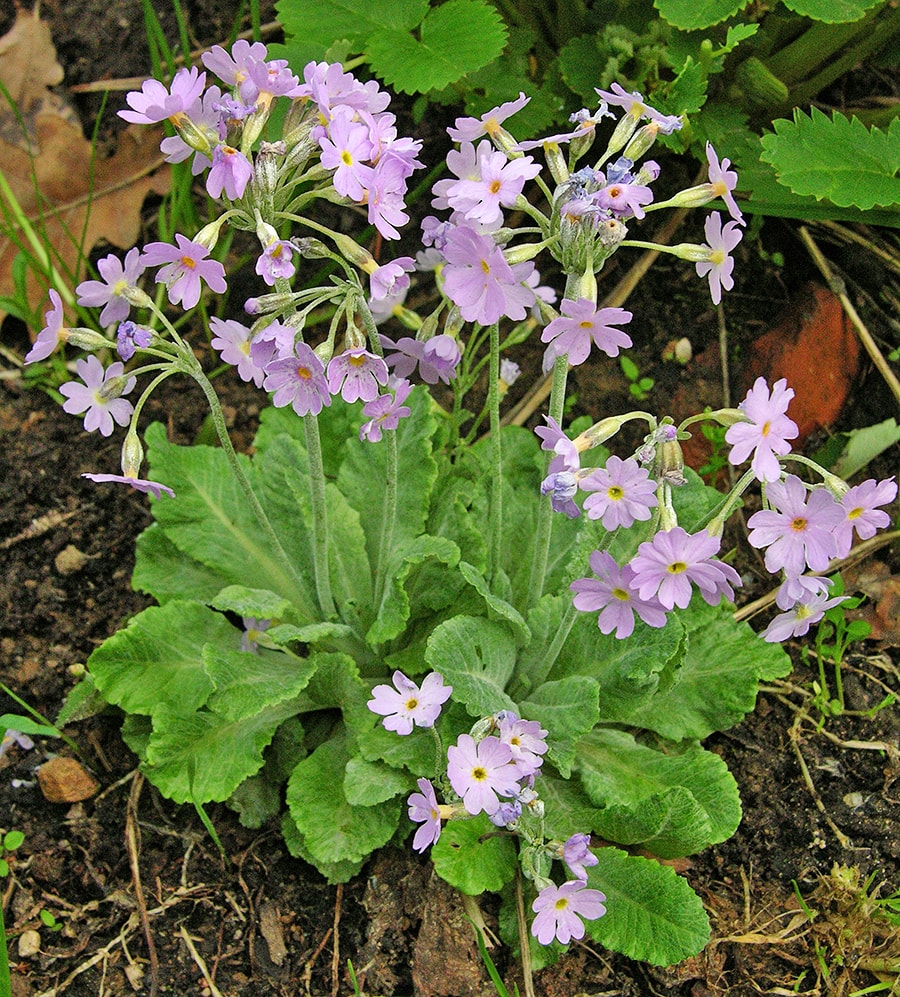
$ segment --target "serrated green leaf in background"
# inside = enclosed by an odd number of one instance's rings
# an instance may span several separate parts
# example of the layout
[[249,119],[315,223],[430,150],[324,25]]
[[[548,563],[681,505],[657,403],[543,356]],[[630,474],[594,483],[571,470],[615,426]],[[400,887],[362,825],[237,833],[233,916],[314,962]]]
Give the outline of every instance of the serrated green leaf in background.
[[749,4],[749,0],[654,0],[654,6],[664,20],[675,27],[686,31],[707,28],[727,19]]
[[350,805],[368,807],[390,800],[399,795],[410,792],[414,783],[409,775],[381,762],[369,761],[359,757],[351,757],[347,764],[343,784],[344,794]]
[[606,895],[606,914],[599,919],[585,922],[586,934],[599,944],[632,958],[660,966],[670,966],[700,952],[709,940],[709,922],[700,899],[685,880],[678,876],[672,868],[638,856],[631,856],[617,848],[596,848],[598,865],[588,870],[588,887],[602,890]]
[[773,124],[775,132],[762,136],[762,161],[772,164],[779,182],[795,193],[828,200],[841,207],[854,207],[865,210],[878,206],[884,207],[900,203],[900,119],[895,119],[887,131],[876,128],[868,129],[857,119],[834,112],[831,118],[813,106],[809,115],[798,109],[794,109],[794,120],[778,119]]
[[267,590],[255,589],[240,585],[232,585],[224,588],[213,598],[210,604],[213,608],[223,612],[232,612],[242,617],[262,620],[283,619],[290,612],[290,603],[280,596]]
[[208,701],[209,708],[232,720],[250,719],[253,715],[279,703],[297,696],[305,689],[316,669],[318,660],[316,655],[303,659],[280,652],[264,650],[257,654],[236,650],[224,650],[207,644],[202,651],[207,673],[216,686]]
[[366,55],[374,72],[396,89],[407,93],[426,92],[432,89],[439,89],[484,66],[500,55],[506,43],[507,33],[503,22],[495,8],[481,0],[449,0],[438,7],[431,7],[420,26],[418,39],[405,28],[393,25],[383,27],[369,35],[366,46]]
[[152,595],[160,604],[183,598],[187,592],[196,601],[208,602],[230,582],[222,574],[185,554],[168,539],[159,523],[153,522],[137,538],[135,566],[131,582],[133,589]]
[[883,2],[883,0],[783,0],[785,6],[799,15],[807,17],[813,20],[831,24],[852,22],[861,19],[868,10]]
[[484,813],[470,820],[455,820],[447,822],[438,841],[431,849],[431,857],[438,875],[462,893],[472,896],[478,896],[486,891],[497,892],[515,876],[517,865],[517,851],[512,837],[496,835],[496,829]]
[[548,756],[564,776],[569,776],[573,762],[576,741],[593,728],[599,719],[597,683],[592,679],[582,676],[570,676],[559,681],[542,683],[522,704],[519,711],[525,719],[538,721],[548,732]]

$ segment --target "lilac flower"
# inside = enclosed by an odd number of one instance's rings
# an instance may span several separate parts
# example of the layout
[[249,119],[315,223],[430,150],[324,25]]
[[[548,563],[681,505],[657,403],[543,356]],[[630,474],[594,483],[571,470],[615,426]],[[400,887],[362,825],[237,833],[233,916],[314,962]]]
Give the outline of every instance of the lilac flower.
[[153,338],[152,330],[144,326],[140,326],[127,320],[119,323],[117,334],[116,350],[121,360],[127,362],[133,357],[137,349],[149,346]]
[[246,67],[247,79],[240,84],[241,99],[248,105],[257,102],[262,106],[268,106],[274,96],[296,97],[301,95],[301,87],[298,77],[291,72],[287,60],[274,59],[262,62],[249,60]]
[[518,789],[518,775],[510,747],[495,737],[486,737],[476,743],[470,734],[461,734],[457,740],[457,744],[449,747],[447,776],[454,791],[462,798],[466,811],[473,816],[483,811],[490,815],[496,811],[500,804],[499,796],[514,796]]
[[643,205],[651,203],[653,199],[653,194],[649,186],[628,182],[617,182],[602,188],[593,195],[594,202],[600,207],[611,211],[617,218],[626,219],[633,216],[641,220],[645,215]]
[[623,460],[612,454],[608,459],[604,468],[597,468],[579,481],[580,489],[591,492],[583,504],[589,519],[601,519],[604,529],[611,531],[621,527],[628,528],[636,521],[650,520],[652,508],[657,506],[656,484],[650,477],[648,470],[640,466],[634,458]]
[[135,475],[126,474],[120,475],[97,473],[83,473],[81,476],[98,483],[120,483],[128,485],[139,492],[152,494],[154,498],[159,499],[164,492],[174,499],[175,493],[171,488],[158,482],[139,478]]
[[535,427],[535,433],[541,440],[541,449],[552,452],[561,459],[559,468],[552,466],[556,462],[556,458],[551,462],[551,471],[566,470],[574,472],[580,468],[580,453],[574,442],[566,435],[554,418],[544,415],[547,427]]
[[340,63],[319,63],[309,62],[304,69],[304,83],[301,87],[298,96],[309,96],[317,105],[323,120],[330,120],[330,111],[332,107],[342,105],[375,114],[385,110],[390,100],[389,95],[380,90],[376,81],[360,82],[350,73],[345,73]]
[[321,151],[320,161],[323,168],[334,171],[332,182],[338,193],[357,202],[362,200],[364,191],[369,184],[372,174],[372,166],[368,164],[374,152],[369,136],[369,130],[366,125],[353,119],[353,113],[350,109],[338,108],[330,121],[327,133],[318,138]]
[[634,573],[632,584],[637,587],[640,598],[646,600],[656,596],[664,609],[686,608],[691,600],[693,581],[708,604],[716,605],[723,594],[733,600],[732,586],[741,584],[740,577],[732,567],[714,559],[720,545],[720,540],[704,531],[690,535],[680,526],[656,533],[652,540],[641,543],[630,563]]
[[244,628],[241,638],[241,651],[248,653],[259,654],[259,646],[258,639],[264,632],[270,628],[273,621],[270,619],[262,619],[250,617],[242,617],[242,624]]
[[271,361],[295,357],[296,330],[276,320],[271,322],[252,337],[249,349],[249,355],[254,364],[258,367],[265,368]]
[[819,592],[797,601],[793,608],[774,617],[761,636],[768,642],[780,643],[791,638],[805,635],[813,624],[821,620],[827,610],[845,601],[847,596],[828,598],[827,592]]
[[363,413],[368,419],[360,429],[360,439],[375,443],[380,442],[384,430],[394,430],[398,427],[400,419],[411,415],[411,409],[403,404],[412,389],[412,385],[407,380],[391,378],[394,383],[393,396],[389,393],[381,394],[373,401],[366,404],[363,409]]
[[599,864],[599,859],[590,849],[590,835],[583,833],[576,833],[569,837],[562,847],[561,852],[561,857],[577,880],[586,883],[588,878],[587,868]]
[[230,54],[221,46],[217,45],[201,56],[201,60],[206,68],[215,74],[219,79],[233,87],[239,86],[247,77],[248,66],[252,63],[266,61],[267,47],[261,42],[251,43],[244,39],[237,39],[232,47]]
[[752,469],[760,482],[776,482],[780,477],[781,467],[776,457],[790,453],[791,447],[787,441],[796,438],[799,432],[797,425],[786,415],[789,404],[794,395],[793,389],[788,388],[786,379],[779,379],[775,384],[770,395],[765,379],[759,376],[739,406],[750,422],[737,422],[726,430],[725,439],[732,447],[728,457],[731,463],[737,465],[745,461],[753,450]]
[[281,240],[275,240],[266,246],[261,254],[257,259],[255,270],[268,286],[274,286],[277,278],[290,279],[294,275],[296,268],[292,260],[295,250],[293,245],[289,241]]
[[512,206],[522,191],[526,180],[531,179],[539,173],[541,168],[530,156],[520,157],[510,161],[504,153],[493,149],[489,142],[479,143],[477,154],[478,175],[473,178],[467,178],[452,182],[446,189],[446,198],[450,207],[463,213],[466,219],[490,226],[500,223],[503,217],[502,208]]
[[578,489],[578,480],[574,472],[563,470],[550,473],[542,482],[540,487],[541,495],[550,495],[552,511],[564,513],[570,519],[578,518],[580,514],[579,506],[573,501]]
[[829,592],[833,584],[830,578],[814,575],[801,575],[799,576],[786,576],[776,592],[776,604],[783,610],[791,609],[797,602],[808,602],[812,597]]
[[374,225],[383,238],[396,239],[400,237],[399,226],[405,225],[409,220],[404,201],[409,173],[407,163],[401,158],[389,155],[383,155],[374,167],[362,199],[367,206],[367,215],[369,223]]
[[272,403],[276,408],[285,407],[290,404],[298,415],[303,416],[309,414],[318,415],[322,408],[330,405],[331,398],[322,363],[311,348],[307,344],[300,342],[294,345],[294,355],[275,359],[265,364],[264,390],[273,391]]
[[372,300],[380,300],[406,290],[409,286],[409,278],[407,274],[415,269],[415,260],[410,257],[401,257],[379,267],[370,274],[370,292]]
[[516,382],[522,373],[520,365],[506,358],[501,358],[500,362],[499,377],[501,388],[501,392],[504,392]]
[[256,363],[251,355],[251,330],[235,320],[223,320],[213,316],[210,320],[210,330],[213,334],[210,345],[220,352],[222,361],[236,367],[239,376],[243,382],[253,382],[257,388],[261,388],[265,377],[265,369]]
[[437,801],[434,788],[430,781],[424,778],[419,778],[417,782],[420,792],[411,794],[408,800],[408,815],[410,820],[414,822],[424,822],[417,830],[413,840],[413,849],[419,852],[423,852],[438,841],[442,830],[439,805]]
[[542,756],[548,749],[545,738],[549,732],[541,728],[540,722],[529,721],[510,715],[500,720],[498,735],[500,741],[510,747],[513,761],[519,778],[523,779],[538,773],[542,764]]
[[728,209],[730,216],[739,224],[744,224],[743,216],[733,196],[733,192],[737,185],[738,175],[735,171],[727,169],[731,164],[729,158],[723,158],[720,165],[718,157],[711,143],[707,141],[706,150],[709,182],[715,195],[722,198]]
[[662,134],[669,134],[681,128],[683,123],[679,116],[666,116],[645,103],[642,95],[638,92],[627,92],[619,83],[613,82],[611,91],[604,91],[595,87],[595,92],[609,105],[623,107],[635,120],[643,117],[657,124]]
[[130,304],[123,296],[123,291],[129,287],[135,287],[139,278],[144,270],[144,265],[140,257],[140,250],[133,248],[125,256],[124,265],[115,254],[111,254],[97,262],[97,268],[103,280],[89,280],[81,282],[76,288],[77,300],[79,304],[89,307],[97,307],[104,306],[99,317],[100,324],[105,326],[120,322],[128,317]]
[[505,827],[509,828],[515,825],[521,815],[523,809],[522,804],[518,799],[507,801],[502,801],[496,811],[489,815],[489,819],[492,824],[498,827]]
[[227,287],[224,277],[225,271],[223,265],[217,261],[208,258],[210,249],[200,243],[191,241],[179,233],[175,236],[177,247],[163,242],[153,242],[145,245],[141,260],[147,266],[161,266],[155,281],[165,283],[171,304],[181,303],[186,310],[194,307],[199,301],[201,290],[201,280],[205,281],[215,293],[224,293]]
[[382,722],[385,729],[404,735],[410,734],[415,726],[426,728],[433,727],[441,711],[442,706],[452,693],[452,687],[444,684],[443,677],[435,671],[426,676],[420,687],[397,669],[392,676],[394,688],[385,684],[376,685],[372,691],[372,698],[367,704],[370,711],[384,717]]
[[473,142],[483,135],[494,136],[499,132],[501,123],[526,105],[531,99],[521,92],[516,100],[506,102],[488,111],[479,118],[469,117],[456,118],[455,127],[447,129],[448,134],[454,142]]
[[220,198],[224,189],[228,198],[233,201],[242,197],[248,182],[253,176],[253,167],[245,155],[237,149],[223,143],[217,146],[213,151],[212,166],[206,180],[206,190],[212,198]]
[[840,504],[845,513],[845,520],[835,528],[834,533],[838,548],[838,556],[844,557],[849,553],[852,543],[853,529],[860,539],[870,539],[878,529],[887,527],[890,523],[889,515],[877,507],[890,503],[896,498],[898,489],[895,481],[891,478],[880,481],[869,479],[856,486],[850,488],[841,499]]
[[35,745],[32,739],[27,735],[15,729],[6,729],[0,740],[0,758],[2,758],[13,745],[16,744],[25,751],[29,751],[33,749]]
[[557,357],[566,355],[570,364],[577,366],[586,360],[590,352],[592,343],[609,356],[616,357],[621,347],[629,348],[632,344],[631,337],[612,325],[630,322],[633,313],[620,308],[598,308],[594,302],[587,298],[580,298],[576,300],[564,299],[561,304],[563,315],[551,321],[542,331],[541,341],[550,344],[544,354],[543,366],[545,371],[551,368]]
[[105,370],[96,356],[92,355],[76,362],[76,371],[85,384],[72,381],[61,385],[60,392],[67,398],[62,408],[69,414],[85,414],[84,429],[89,432],[97,430],[106,438],[113,433],[114,425],[127,426],[133,411],[133,405],[121,396],[128,394],[134,387],[137,380],[133,377],[124,378],[124,365],[120,362],[113,363]]
[[560,886],[550,885],[542,890],[532,904],[532,910],[537,914],[532,925],[532,933],[543,946],[551,943],[555,937],[561,944],[568,944],[571,939],[581,939],[586,931],[581,919],[594,920],[604,915],[606,911],[604,904],[606,897],[600,890],[586,888],[584,882],[576,880],[567,882]]
[[666,611],[655,596],[645,599],[641,597],[634,581],[634,570],[629,563],[620,567],[608,551],[594,550],[590,556],[590,568],[597,577],[577,579],[571,583],[570,588],[576,594],[573,600],[574,608],[584,612],[599,612],[598,627],[602,633],[607,634],[614,632],[617,639],[625,639],[633,634],[635,613],[649,626],[655,628],[663,627],[666,622]]
[[845,521],[846,513],[827,489],[819,487],[808,493],[803,481],[794,475],[788,475],[784,480],[769,484],[765,495],[772,508],[761,510],[753,514],[748,521],[750,532],[748,538],[753,547],[766,548],[765,563],[767,570],[774,574],[783,569],[788,576],[800,576],[807,568],[815,572],[825,571],[838,550],[835,532]]
[[523,319],[535,299],[534,291],[523,283],[535,267],[529,262],[511,266],[504,257],[502,251],[489,236],[480,235],[468,226],[459,226],[449,234],[444,252],[447,262],[443,272],[446,293],[457,306],[466,321],[489,325],[505,316],[516,321]]
[[180,68],[172,80],[171,89],[167,89],[163,83],[153,79],[146,80],[142,85],[141,91],[133,91],[126,94],[126,101],[132,110],[119,110],[118,115],[127,121],[140,124],[152,124],[168,119],[175,122],[189,110],[202,93],[205,85],[205,74],[194,68]]
[[728,220],[723,227],[720,213],[714,212],[706,218],[705,230],[710,257],[696,263],[697,274],[701,277],[708,277],[713,305],[717,305],[721,302],[722,289],[731,290],[734,285],[732,274],[734,261],[728,254],[740,243],[743,233],[737,222]]
[[389,352],[386,361],[392,372],[397,378],[408,378],[418,368],[419,375],[425,383],[434,384],[440,380],[447,384],[453,379],[460,357],[459,347],[454,338],[444,333],[423,342],[408,337],[404,337],[395,342],[382,335],[380,339],[383,349]]
[[329,390],[333,395],[339,392],[345,402],[351,403],[361,399],[365,402],[373,402],[378,394],[378,385],[386,385],[388,380],[388,369],[384,360],[362,348],[353,348],[334,356],[328,364],[326,375]]
[[56,348],[60,340],[63,327],[64,311],[62,301],[57,291],[51,288],[49,292],[52,308],[45,313],[45,324],[24,359],[25,365],[47,359]]

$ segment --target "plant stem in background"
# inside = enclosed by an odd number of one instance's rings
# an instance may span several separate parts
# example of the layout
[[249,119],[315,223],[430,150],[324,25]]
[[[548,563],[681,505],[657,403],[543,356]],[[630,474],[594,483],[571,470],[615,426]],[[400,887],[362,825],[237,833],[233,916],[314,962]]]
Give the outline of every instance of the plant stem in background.
[[503,477],[502,462],[502,446],[500,428],[500,394],[499,390],[500,366],[499,324],[495,322],[490,327],[489,403],[491,444],[491,466],[490,534],[491,540],[490,559],[489,563],[492,582],[497,582],[501,565],[501,555],[503,527],[502,502]]
[[309,464],[310,497],[312,502],[313,532],[313,551],[316,588],[321,611],[325,618],[332,618],[337,614],[331,590],[329,567],[327,501],[325,493],[325,480],[319,431],[317,418],[311,414],[303,416]]

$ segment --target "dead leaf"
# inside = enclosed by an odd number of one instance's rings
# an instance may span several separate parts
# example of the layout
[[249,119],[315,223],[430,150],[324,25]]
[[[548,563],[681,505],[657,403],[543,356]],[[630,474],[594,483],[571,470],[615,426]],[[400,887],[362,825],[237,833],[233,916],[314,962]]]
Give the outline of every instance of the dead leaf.
[[[165,194],[171,183],[169,167],[163,163],[158,147],[161,134],[157,129],[133,126],[121,134],[115,155],[98,160],[70,109],[48,88],[63,79],[48,27],[35,16],[20,10],[13,28],[0,39],[0,79],[15,99],[18,114],[9,106],[0,106],[0,167],[26,217],[51,248],[56,268],[73,287],[83,275],[83,259],[103,240],[122,250],[132,247],[140,235],[141,207],[148,193]],[[11,236],[5,231],[0,238],[0,296],[13,295],[12,265],[26,236],[20,231]],[[29,269],[26,285],[30,307],[38,307],[46,299],[49,280]],[[0,320],[7,314],[0,309]]]
[[868,639],[879,642],[882,648],[900,646],[900,578],[892,573],[887,565],[879,561],[871,561],[843,572],[845,591],[861,592],[870,600],[852,614],[854,618],[860,618],[869,623],[871,629]]

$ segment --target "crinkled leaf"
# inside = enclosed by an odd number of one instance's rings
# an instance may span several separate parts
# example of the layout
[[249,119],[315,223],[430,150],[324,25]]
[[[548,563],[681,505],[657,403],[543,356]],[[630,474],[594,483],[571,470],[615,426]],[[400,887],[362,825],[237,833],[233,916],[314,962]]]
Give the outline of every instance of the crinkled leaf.
[[438,841],[430,851],[435,870],[441,878],[466,895],[477,896],[486,891],[497,892],[514,877],[517,865],[516,847],[511,837],[496,835],[496,829],[484,813],[470,820],[454,820],[447,822]]
[[721,758],[694,743],[679,753],[667,754],[637,742],[631,734],[616,729],[596,729],[579,742],[575,766],[590,800],[600,810],[591,829],[609,839],[622,844],[640,844],[662,857],[673,857],[691,854],[731,836],[740,822],[741,808],[736,783]]
[[677,614],[687,633],[686,649],[671,686],[618,717],[618,721],[651,729],[676,742],[685,738],[701,739],[716,731],[725,730],[733,726],[754,709],[759,683],[789,674],[792,669],[792,662],[781,645],[764,642],[745,622],[737,623],[728,608],[708,606],[696,597],[688,610]]
[[570,775],[575,753],[575,743],[599,721],[597,683],[592,679],[582,676],[570,676],[558,681],[544,683],[522,704],[519,711],[526,719],[538,721],[549,732],[547,740],[549,757],[564,776]]
[[440,624],[429,637],[425,657],[431,667],[442,675],[453,688],[453,699],[465,705],[470,715],[475,717],[486,716],[502,709],[517,711],[516,703],[503,691],[515,668],[516,648],[513,638],[504,626],[478,617],[459,616]]
[[797,194],[814,196],[819,200],[826,199],[841,207],[853,206],[864,210],[879,206],[884,207],[900,203],[900,119],[894,119],[887,131],[877,128],[867,129],[859,119],[834,112],[830,118],[813,106],[809,115],[798,109],[794,109],[794,120],[778,119],[773,124],[775,131],[762,137],[762,160],[773,165],[779,182]]
[[316,858],[307,848],[303,836],[292,819],[290,814],[286,812],[281,823],[281,832],[290,854],[316,867],[319,873],[324,876],[328,883],[333,885],[346,882],[359,873],[366,859],[359,859],[355,861],[339,860],[332,862]]
[[304,847],[313,858],[315,864],[359,861],[387,842],[396,830],[401,811],[401,801],[392,799],[370,806],[355,806],[349,803],[343,791],[345,771],[350,757],[344,737],[339,735],[323,743],[309,756],[298,763],[289,779],[286,798],[292,819],[303,838]]
[[484,601],[489,611],[488,615],[490,619],[498,618],[509,624],[518,637],[520,643],[527,643],[531,637],[529,629],[524,619],[515,607],[492,593],[486,579],[474,566],[462,561],[459,566],[460,571],[465,579],[478,593]]
[[216,687],[208,701],[209,707],[230,720],[248,719],[274,705],[297,696],[305,689],[317,667],[317,656],[301,659],[283,653],[264,650],[257,654],[234,650],[226,651],[207,644],[203,652],[207,672]]
[[353,636],[353,630],[346,625],[326,621],[322,622],[298,626],[291,624],[281,624],[271,627],[264,632],[266,641],[281,647],[288,647],[293,643],[314,644],[345,640]]
[[400,737],[396,732],[386,730],[379,722],[373,729],[358,738],[358,747],[361,757],[370,761],[381,760],[396,769],[406,768],[417,777],[426,777],[433,776],[435,769],[435,740],[431,731],[415,727],[411,734]]
[[320,652],[315,657],[317,669],[304,693],[305,707],[310,710],[337,708],[341,710],[345,723],[352,730],[365,735],[372,729],[373,715],[366,705],[370,695],[369,686],[360,678],[358,664],[346,654]]
[[92,653],[87,664],[97,687],[107,700],[129,713],[152,714],[164,706],[188,716],[205,703],[214,686],[204,667],[204,647],[208,644],[224,654],[239,647],[239,632],[220,614],[199,603],[172,601],[161,607],[150,607],[131,620],[128,626],[114,634]]
[[240,585],[231,585],[221,590],[211,601],[212,607],[223,612],[229,611],[243,617],[259,620],[282,619],[289,615],[291,604],[285,599],[277,594],[267,590],[250,588]]
[[168,538],[159,523],[152,523],[137,538],[135,567],[132,577],[132,588],[150,594],[161,603],[183,598],[187,595],[194,599],[208,603],[229,581],[216,570],[186,555]]
[[413,784],[411,777],[397,769],[378,761],[369,761],[359,757],[352,757],[346,764],[343,786],[344,795],[350,804],[356,806],[369,807],[392,799],[400,794],[410,792]]
[[830,24],[851,22],[861,19],[868,10],[882,2],[882,0],[784,0],[785,6],[796,13],[814,20]]
[[439,89],[488,64],[503,51],[507,36],[505,25],[494,7],[479,0],[450,0],[442,5],[430,8],[418,31],[418,39],[407,29],[386,26],[372,33],[368,38],[366,48],[370,64],[376,73],[397,90],[410,93]]
[[[179,550],[222,575],[227,583],[269,590],[284,595],[307,619],[319,616],[307,579],[293,579],[263,536],[260,526],[250,509],[224,454],[220,449],[202,446],[181,447],[168,443],[163,425],[156,423],[147,428],[146,434],[152,477],[167,484],[176,491],[177,500],[154,503],[154,515],[167,537]],[[258,473],[258,466],[239,454],[239,460],[252,483],[257,485],[271,522],[293,563],[302,566],[307,560],[309,543],[295,502],[290,502],[281,479],[271,481],[277,472],[264,454],[260,464],[269,466],[269,473]]]
[[444,571],[455,566],[459,557],[459,549],[454,542],[446,538],[421,535],[410,542],[389,570],[387,582],[381,603],[377,610],[377,617],[366,636],[367,642],[374,646],[391,640],[402,633],[410,617],[410,600],[406,590],[407,579],[415,567],[432,558],[444,566]]
[[749,0],[654,0],[654,6],[659,12],[661,17],[673,26],[683,30],[691,30],[708,28],[727,19],[749,4]]
[[162,706],[154,712],[154,729],[147,744],[145,772],[150,780],[164,795],[178,803],[220,801],[227,799],[245,779],[259,771],[263,764],[263,751],[270,742],[279,724],[296,711],[290,703],[275,706],[247,718],[231,720],[211,711],[203,710],[187,715],[177,713],[169,706]]
[[585,922],[586,934],[602,946],[632,958],[660,966],[670,966],[700,952],[710,938],[709,922],[700,899],[685,881],[671,867],[609,847],[597,849],[598,865],[589,869],[588,886],[602,890],[606,895],[606,914],[599,919]]

